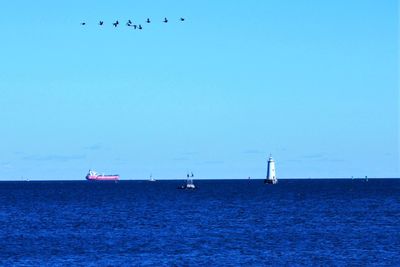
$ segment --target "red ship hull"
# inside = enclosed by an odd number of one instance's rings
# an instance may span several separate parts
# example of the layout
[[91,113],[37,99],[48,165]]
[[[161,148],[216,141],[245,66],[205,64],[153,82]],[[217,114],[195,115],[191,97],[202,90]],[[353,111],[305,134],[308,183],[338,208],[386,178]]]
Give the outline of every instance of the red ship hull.
[[87,180],[96,181],[115,181],[119,180],[119,175],[87,175],[86,178]]

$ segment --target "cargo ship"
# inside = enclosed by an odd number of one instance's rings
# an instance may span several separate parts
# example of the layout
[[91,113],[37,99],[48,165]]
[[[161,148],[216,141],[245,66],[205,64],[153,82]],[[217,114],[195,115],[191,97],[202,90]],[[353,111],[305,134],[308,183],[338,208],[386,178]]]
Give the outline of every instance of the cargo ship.
[[95,171],[91,170],[90,169],[87,175],[86,174],[86,179],[92,181],[118,181],[119,179],[119,175],[111,175],[99,174]]

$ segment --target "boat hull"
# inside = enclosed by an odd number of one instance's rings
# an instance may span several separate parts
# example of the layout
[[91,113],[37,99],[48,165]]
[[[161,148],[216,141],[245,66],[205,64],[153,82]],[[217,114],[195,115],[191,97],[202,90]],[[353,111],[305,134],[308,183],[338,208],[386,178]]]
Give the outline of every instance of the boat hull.
[[188,184],[190,185],[183,185],[178,187],[178,189],[193,190],[197,189],[197,187],[192,184]]
[[187,190],[194,190],[198,189],[195,187],[191,187],[181,186],[176,189]]
[[92,181],[118,181],[119,179],[119,175],[87,175],[86,178],[87,180]]

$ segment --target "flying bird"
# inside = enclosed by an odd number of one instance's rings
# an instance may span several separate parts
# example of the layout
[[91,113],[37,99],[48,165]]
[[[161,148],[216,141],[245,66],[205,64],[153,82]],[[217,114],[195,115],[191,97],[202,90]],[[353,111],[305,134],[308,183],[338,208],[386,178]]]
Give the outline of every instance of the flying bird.
[[[142,30],[143,28],[141,24],[137,25],[133,25],[133,22],[129,19],[126,24],[127,26],[132,27],[135,29],[137,29]],[[119,21],[120,20],[117,20],[111,24],[115,27],[116,27],[120,24]],[[100,20],[98,23],[98,25],[103,26],[104,22],[105,21]],[[150,18],[147,18],[145,22],[147,23],[151,23],[151,22]],[[162,22],[167,23],[168,23],[168,18],[167,20],[166,16]],[[180,21],[182,22],[186,20],[184,17],[180,17]],[[85,26],[86,24],[86,22],[81,22],[80,25]]]

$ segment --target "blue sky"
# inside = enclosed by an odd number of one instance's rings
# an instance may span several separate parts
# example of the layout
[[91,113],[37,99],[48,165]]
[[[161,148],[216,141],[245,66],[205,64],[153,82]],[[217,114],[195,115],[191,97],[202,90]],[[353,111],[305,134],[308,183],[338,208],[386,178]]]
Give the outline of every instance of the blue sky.
[[[122,179],[146,178],[152,173],[154,178],[183,178],[189,169],[199,178],[265,178],[267,157],[271,152],[276,160],[278,177],[399,177],[399,132],[398,1],[355,0],[351,1],[125,1],[15,1],[3,2],[0,11],[0,152],[0,179],[83,179],[89,167],[105,173],[119,173]],[[125,23],[128,19],[143,23],[144,29],[140,32],[124,26],[114,29],[111,24],[116,18]],[[96,24],[100,19],[106,22],[102,29]],[[154,21],[148,25],[143,22],[148,16]],[[171,21],[167,24],[161,23],[165,16]],[[184,24],[178,21],[181,16],[186,18]],[[82,20],[88,24],[84,27],[79,25]]]

